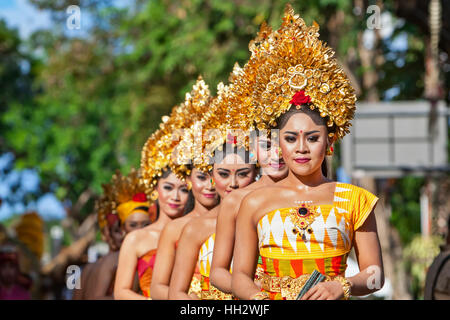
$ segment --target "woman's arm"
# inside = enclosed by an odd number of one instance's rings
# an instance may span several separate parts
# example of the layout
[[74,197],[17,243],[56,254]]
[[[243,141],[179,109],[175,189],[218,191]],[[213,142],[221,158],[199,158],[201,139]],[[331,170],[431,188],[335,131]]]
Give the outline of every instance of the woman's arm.
[[352,287],[351,289],[352,295],[359,296],[370,294],[382,288],[385,280],[384,273],[384,269],[382,261],[382,253],[377,231],[376,219],[374,211],[372,211],[364,223],[355,233],[355,252],[357,257],[359,268],[361,272],[354,276],[349,278],[352,283]]
[[178,247],[176,251],[176,255],[175,262],[171,277],[168,294],[170,300],[191,300],[197,298],[188,294],[190,286],[197,262],[202,241],[200,237],[204,237],[205,235],[200,223],[192,221],[186,225],[182,232],[181,236],[178,243]]
[[86,265],[85,266],[82,270],[80,278],[80,282],[81,286],[80,289],[74,289],[74,293],[72,299],[73,300],[85,300],[86,298],[86,290],[87,292],[86,285],[88,276],[92,269],[94,264],[90,263]]
[[[369,294],[381,289],[384,283],[384,274],[382,260],[381,248],[378,237],[374,211],[372,211],[359,229],[355,231],[355,251],[357,256],[360,272],[354,276],[346,279],[350,282],[350,291],[352,296],[360,296]],[[344,296],[344,292],[340,283],[336,281],[322,282],[310,289],[302,298],[302,300],[330,300],[339,299]]]
[[258,202],[256,198],[250,198],[247,196],[242,202],[237,216],[236,225],[234,251],[234,255],[232,279],[232,291],[234,295],[240,299],[247,300],[260,291],[258,287],[254,282],[254,277],[258,256],[258,238],[254,213],[257,212]]
[[136,271],[138,256],[136,251],[136,247],[139,240],[136,234],[139,230],[130,233],[126,236],[120,250],[119,259],[114,288],[114,299],[119,300],[146,300],[145,297],[136,293],[132,290],[134,277]]
[[[241,197],[232,193],[224,199],[220,205],[216,228],[216,232],[213,256],[212,264],[210,274],[210,282],[218,289],[225,293],[232,293],[232,277],[230,271],[230,267],[233,256],[235,237],[236,216]],[[233,191],[237,193],[239,191]]]
[[157,300],[167,300],[171,275],[175,260],[175,241],[174,237],[178,236],[178,233],[175,233],[176,229],[172,226],[175,221],[171,221],[164,229],[161,234],[158,244],[158,250],[155,262],[150,290],[152,299]]
[[107,295],[109,289],[112,281],[114,280],[115,273],[117,265],[117,261],[113,261],[119,257],[113,253],[107,256],[102,260],[100,265],[98,268],[97,276],[93,279],[94,283],[93,288],[91,294],[93,300],[111,300],[115,298],[111,295]]

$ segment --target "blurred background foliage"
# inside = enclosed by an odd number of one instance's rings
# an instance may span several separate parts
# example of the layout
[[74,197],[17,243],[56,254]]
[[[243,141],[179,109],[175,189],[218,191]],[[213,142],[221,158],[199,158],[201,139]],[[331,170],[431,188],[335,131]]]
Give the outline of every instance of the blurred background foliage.
[[[146,139],[158,126],[163,115],[168,114],[173,106],[181,102],[198,75],[202,75],[214,94],[218,82],[226,82],[235,62],[242,66],[249,58],[248,43],[255,36],[261,23],[266,20],[273,28],[278,28],[285,5],[288,1],[309,25],[315,20],[321,27],[321,38],[335,48],[338,59],[352,80],[360,100],[414,100],[423,98],[424,88],[426,30],[409,19],[400,19],[397,15],[405,1],[327,0],[310,1],[238,0],[133,0],[126,6],[112,6],[109,0],[29,0],[35,7],[51,12],[54,23],[52,29],[35,31],[28,39],[21,39],[16,31],[0,19],[0,154],[11,152],[15,158],[14,169],[35,168],[40,176],[40,194],[52,192],[60,199],[74,206],[84,193],[89,198],[73,217],[80,223],[93,209],[93,201],[101,191],[101,184],[109,181],[116,168],[125,173],[132,167],[139,167],[141,150]],[[398,230],[403,244],[408,245],[420,231],[419,194],[424,182],[423,178],[406,177],[396,181],[391,198],[392,211],[391,222]],[[376,3],[392,21],[392,33],[383,37],[376,33],[372,48],[364,45],[364,33],[369,15],[365,8]],[[82,28],[80,33],[66,31],[66,8],[70,5],[79,5],[81,9]],[[445,86],[444,99],[448,100],[449,64],[447,48],[442,48],[442,67]],[[392,44],[401,37],[406,38],[406,48],[400,49]]]

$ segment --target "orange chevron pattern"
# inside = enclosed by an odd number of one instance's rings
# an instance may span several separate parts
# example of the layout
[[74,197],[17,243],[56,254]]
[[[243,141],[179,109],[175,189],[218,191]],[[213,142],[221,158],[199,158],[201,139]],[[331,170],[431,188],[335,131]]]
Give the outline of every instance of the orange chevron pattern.
[[291,220],[289,212],[291,208],[282,208],[269,212],[259,220],[257,228],[258,232],[260,255],[264,257],[279,259],[317,259],[342,255],[346,254],[351,250],[354,233],[363,223],[372,210],[378,199],[375,195],[362,188],[349,184],[337,183],[334,194],[334,200],[332,205],[319,205],[314,207],[320,214],[311,225],[312,233],[305,233],[305,241],[291,231],[294,226]]

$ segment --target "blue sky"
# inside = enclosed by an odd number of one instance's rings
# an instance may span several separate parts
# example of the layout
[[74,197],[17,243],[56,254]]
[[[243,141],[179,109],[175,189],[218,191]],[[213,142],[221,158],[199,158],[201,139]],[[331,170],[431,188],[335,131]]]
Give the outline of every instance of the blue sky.
[[17,28],[21,37],[26,38],[34,31],[41,28],[47,28],[51,27],[51,20],[49,12],[39,10],[28,2],[28,0],[0,0],[0,18],[4,18],[7,22],[8,26]]
[[[0,155],[0,197],[3,201],[0,207],[0,221],[8,218],[15,214],[21,214],[28,211],[37,211],[45,220],[60,219],[64,218],[66,214],[65,210],[62,204],[53,194],[49,193],[43,195],[36,201],[32,201],[28,203],[23,203],[22,199],[27,193],[36,194],[39,190],[39,176],[35,169],[26,169],[19,171],[15,170],[11,171],[6,169],[13,166],[14,156],[10,153]],[[8,202],[4,199],[15,199],[20,200]],[[17,190],[13,190],[12,186],[18,186]]]

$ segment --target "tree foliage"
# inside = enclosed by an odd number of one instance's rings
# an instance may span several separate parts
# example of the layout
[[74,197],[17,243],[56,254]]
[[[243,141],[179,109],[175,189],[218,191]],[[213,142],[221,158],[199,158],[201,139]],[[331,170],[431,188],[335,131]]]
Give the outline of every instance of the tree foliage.
[[[62,199],[68,199],[74,203],[82,192],[89,189],[99,194],[101,184],[109,181],[114,170],[119,169],[126,173],[130,168],[139,166],[141,149],[147,137],[157,128],[162,115],[167,114],[173,106],[181,101],[198,76],[202,75],[214,94],[216,85],[221,81],[226,82],[235,61],[243,65],[249,56],[247,44],[256,34],[264,19],[274,28],[278,27],[286,1],[268,1],[174,0],[130,1],[130,7],[117,8],[102,0],[30,0],[36,7],[52,11],[55,22],[54,29],[37,31],[26,43],[27,57],[20,53],[17,33],[0,24],[0,83],[5,90],[0,91],[2,136],[1,151],[13,151],[16,156],[16,166],[20,168],[33,167],[39,170],[44,191],[54,192]],[[353,73],[357,82],[362,82],[363,71],[356,50],[360,34],[365,28],[366,13],[353,13],[353,2],[344,0],[293,1],[294,8],[310,24],[316,20],[321,26],[321,38],[336,48],[338,58]],[[410,44],[407,52],[395,53],[406,57],[402,67],[395,66],[395,59],[381,66],[379,72],[383,74],[379,86],[380,94],[395,85],[401,86],[399,98],[413,99],[420,96],[422,88],[416,84],[423,77],[422,48],[417,43],[414,29],[406,22],[400,31],[408,32]],[[69,37],[64,29],[65,9],[72,4],[81,6],[82,19],[88,19],[79,35],[73,32]],[[22,72],[20,66],[24,59],[30,67],[27,73]],[[382,55],[387,56],[392,49],[382,43]],[[25,95],[28,99],[17,99]]]

